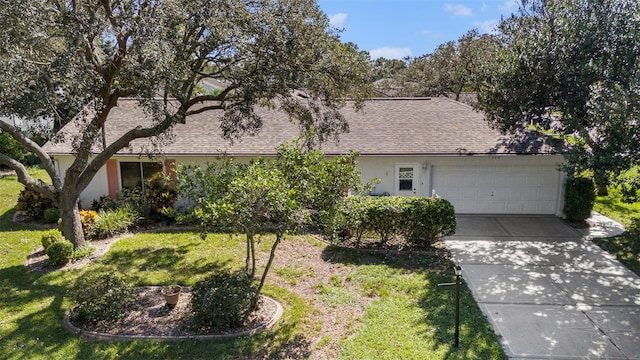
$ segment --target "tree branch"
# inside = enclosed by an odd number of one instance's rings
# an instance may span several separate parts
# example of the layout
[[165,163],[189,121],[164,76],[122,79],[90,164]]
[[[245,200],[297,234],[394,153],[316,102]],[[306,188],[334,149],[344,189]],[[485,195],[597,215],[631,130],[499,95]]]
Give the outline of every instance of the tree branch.
[[12,158],[0,153],[0,163],[16,171],[18,177],[18,181],[23,184],[26,188],[34,190],[43,194],[50,199],[56,204],[59,204],[58,191],[54,186],[47,184],[41,180],[35,179],[28,174],[28,171],[24,165]]
[[[24,135],[14,127],[4,121],[0,121],[0,129],[6,132],[26,148],[36,154],[36,155],[41,161],[47,173],[51,177],[54,188],[60,189],[62,185],[50,156],[36,143]],[[9,161],[6,165],[17,171],[16,165]],[[21,165],[20,163],[4,155],[6,157]]]

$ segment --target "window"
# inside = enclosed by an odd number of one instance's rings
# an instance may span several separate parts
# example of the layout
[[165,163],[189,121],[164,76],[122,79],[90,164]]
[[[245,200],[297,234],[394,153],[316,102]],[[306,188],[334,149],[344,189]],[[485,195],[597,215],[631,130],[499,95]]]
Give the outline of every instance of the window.
[[398,171],[399,189],[401,191],[406,191],[404,190],[412,191],[414,187],[413,184],[413,180],[414,174],[413,176],[414,168],[412,167],[400,167]]
[[163,171],[162,164],[149,162],[120,162],[120,169],[122,188],[138,188],[144,190],[144,182],[154,176],[154,175]]

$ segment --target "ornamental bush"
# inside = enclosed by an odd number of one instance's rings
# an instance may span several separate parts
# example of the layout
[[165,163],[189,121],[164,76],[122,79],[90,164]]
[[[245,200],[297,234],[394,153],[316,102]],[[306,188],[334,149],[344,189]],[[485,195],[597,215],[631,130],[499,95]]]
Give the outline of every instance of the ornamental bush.
[[357,244],[359,244],[363,236],[369,227],[368,216],[369,209],[374,203],[374,197],[366,196],[349,196],[336,204],[335,209],[327,218],[328,223],[325,228],[326,234],[334,241],[344,238],[354,238]]
[[68,241],[64,240],[56,241],[48,246],[45,252],[49,258],[49,262],[53,265],[63,265],[69,262],[73,256],[74,249],[72,243]]
[[26,215],[31,217],[34,219],[43,219],[45,210],[49,208],[54,207],[53,201],[37,192],[29,189],[24,188],[20,193],[17,202],[16,209],[20,211]]
[[334,241],[340,235],[348,237],[354,237],[358,243],[365,232],[375,232],[383,243],[397,236],[402,236],[405,241],[421,246],[429,246],[441,236],[454,234],[456,228],[455,209],[449,201],[439,198],[421,198],[394,196],[371,197],[367,196],[351,196],[341,201],[336,207],[330,225],[326,227],[331,230],[331,234]]
[[62,233],[58,230],[51,230],[44,232],[41,237],[41,243],[46,253],[47,250],[52,244],[63,240],[63,236]]
[[87,236],[92,239],[100,239],[110,237],[128,230],[133,225],[134,225],[138,215],[127,206],[123,206],[114,210],[99,210],[96,220],[88,225],[86,231]]
[[429,246],[441,236],[454,235],[456,228],[455,209],[449,201],[441,198],[411,198],[407,205],[403,218],[402,229],[406,240],[420,246]]
[[585,220],[590,217],[596,198],[595,187],[593,181],[590,179],[582,177],[575,177],[577,178],[568,179],[565,186],[565,202],[563,210],[567,220],[579,222]]
[[192,289],[191,305],[196,325],[203,328],[220,329],[229,329],[241,326],[246,320],[255,308],[259,294],[253,281],[245,272],[237,272],[231,273],[222,271],[209,276],[195,284]]
[[168,180],[163,173],[157,173],[145,182],[145,200],[153,215],[157,217],[162,217],[164,209],[172,208],[177,198],[177,191],[174,184]]
[[96,222],[98,216],[96,211],[90,210],[81,210],[80,213],[80,217],[83,230],[84,231],[86,232],[89,226]]
[[57,222],[60,217],[60,213],[58,208],[54,207],[51,207],[44,210],[44,218],[47,223],[52,224]]
[[72,310],[71,316],[74,321],[85,323],[97,324],[99,323],[110,324],[125,316],[125,311],[133,300],[133,291],[123,275],[115,272],[95,274],[86,275],[80,278],[72,290],[71,296],[76,305]]

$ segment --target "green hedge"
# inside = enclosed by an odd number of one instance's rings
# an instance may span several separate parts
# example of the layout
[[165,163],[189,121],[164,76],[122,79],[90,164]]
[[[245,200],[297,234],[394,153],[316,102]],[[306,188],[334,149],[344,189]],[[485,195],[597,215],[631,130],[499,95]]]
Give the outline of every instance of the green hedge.
[[583,221],[590,217],[591,212],[595,203],[596,196],[594,182],[590,179],[581,177],[578,177],[567,180],[565,188],[565,203],[563,211],[568,221]]
[[382,243],[401,235],[406,241],[422,246],[429,246],[442,235],[450,235],[454,233],[456,228],[455,211],[451,203],[444,199],[438,198],[422,198],[395,196],[376,197],[366,196],[350,196],[341,201],[336,207],[331,223],[327,227],[330,236],[335,240],[349,238],[354,238],[358,244],[366,232],[376,233]]

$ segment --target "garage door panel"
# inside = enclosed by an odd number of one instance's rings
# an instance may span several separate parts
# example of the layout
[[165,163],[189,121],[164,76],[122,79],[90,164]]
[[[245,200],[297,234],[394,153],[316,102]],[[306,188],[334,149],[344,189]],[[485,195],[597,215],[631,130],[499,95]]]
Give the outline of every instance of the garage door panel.
[[438,195],[452,202],[458,213],[494,213],[517,214],[555,214],[558,195],[558,190],[557,186],[560,178],[560,173],[555,167],[547,166],[517,166],[433,166],[433,187]]

